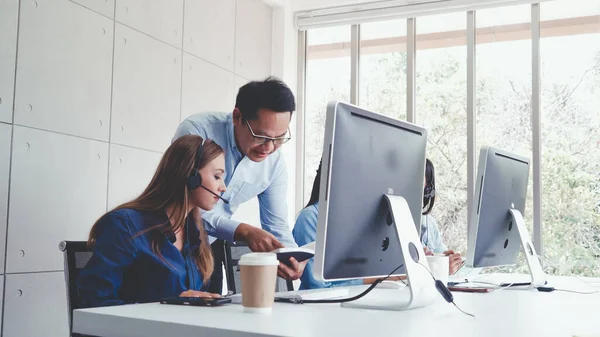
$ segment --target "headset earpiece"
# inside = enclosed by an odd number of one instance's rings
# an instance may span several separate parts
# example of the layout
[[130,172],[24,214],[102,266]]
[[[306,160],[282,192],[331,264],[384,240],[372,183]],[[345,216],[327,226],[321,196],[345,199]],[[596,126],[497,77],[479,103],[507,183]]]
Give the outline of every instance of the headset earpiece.
[[187,184],[189,189],[193,190],[197,188],[201,185],[201,177],[195,167],[193,172],[188,179],[188,180]]
[[204,145],[205,141],[203,138],[203,140],[197,151],[193,168],[191,173],[189,177],[188,178],[187,184],[188,188],[192,190],[196,189],[201,186],[202,181],[202,177],[199,173],[199,167],[204,150]]

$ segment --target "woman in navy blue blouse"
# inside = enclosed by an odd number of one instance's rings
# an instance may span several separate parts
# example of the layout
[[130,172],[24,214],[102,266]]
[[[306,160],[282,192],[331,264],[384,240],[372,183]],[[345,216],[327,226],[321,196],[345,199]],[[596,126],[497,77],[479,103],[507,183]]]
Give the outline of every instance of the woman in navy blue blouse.
[[93,251],[93,256],[77,277],[77,283],[82,307],[94,307],[135,303],[155,302],[164,297],[179,296],[206,297],[218,297],[218,295],[205,292],[214,267],[213,257],[206,233],[202,224],[201,210],[211,210],[218,201],[217,195],[225,191],[223,180],[224,170],[224,152],[220,146],[210,140],[204,141],[200,136],[188,135],[174,141],[164,154],[151,182],[139,197],[118,207],[104,215],[92,226],[87,244]]

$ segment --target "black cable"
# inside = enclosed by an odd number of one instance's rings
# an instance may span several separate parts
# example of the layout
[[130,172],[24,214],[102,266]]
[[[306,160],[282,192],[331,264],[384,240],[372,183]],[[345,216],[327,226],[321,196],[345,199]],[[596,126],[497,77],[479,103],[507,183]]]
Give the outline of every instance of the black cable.
[[433,279],[435,283],[436,287],[438,291],[447,302],[452,304],[460,311],[466,315],[475,318],[475,315],[474,315],[463,310],[454,302],[453,296],[450,291],[445,284],[439,280],[437,280],[430,270],[426,266],[419,262],[417,262],[417,263],[426,269]]
[[536,287],[537,290],[541,292],[548,292],[559,291],[571,293],[580,294],[594,294],[600,292],[600,290],[589,292],[583,292],[565,289],[559,289],[552,287]]
[[470,316],[471,317],[475,318],[475,316],[473,314],[466,312],[459,307],[457,305],[454,301],[452,302],[451,302],[457,309],[466,315]]
[[555,287],[554,291],[559,291],[572,293],[581,294],[594,294],[600,292],[600,290],[589,292],[583,292],[571,290],[561,289],[556,289]]
[[307,300],[303,300],[300,295],[289,297],[279,297],[275,298],[275,302],[284,302],[298,304],[302,304],[307,303],[312,304],[335,303],[344,303],[354,301],[359,299],[363,297],[373,290],[376,286],[382,282],[387,279],[395,272],[399,269],[405,265],[401,263],[401,265],[397,267],[385,277],[378,279],[371,284],[366,290],[359,294],[355,296],[347,298],[337,299],[327,299]]

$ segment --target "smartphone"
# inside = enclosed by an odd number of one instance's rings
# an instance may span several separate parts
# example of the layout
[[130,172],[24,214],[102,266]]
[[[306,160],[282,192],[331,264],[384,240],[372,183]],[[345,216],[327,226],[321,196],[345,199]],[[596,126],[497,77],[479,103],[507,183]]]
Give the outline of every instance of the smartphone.
[[170,297],[168,298],[164,298],[160,300],[161,305],[162,304],[189,305],[196,306],[217,306],[229,303],[231,303],[231,298],[213,298],[191,297]]
[[314,251],[309,249],[300,247],[301,248],[283,248],[277,249],[271,252],[276,253],[278,261],[289,264],[289,260],[292,256],[297,262],[302,262],[311,258],[314,257]]
[[301,252],[280,252],[276,254],[279,261],[285,263],[285,264],[289,264],[289,260],[292,256],[298,262],[302,262],[311,258],[315,255],[311,253]]

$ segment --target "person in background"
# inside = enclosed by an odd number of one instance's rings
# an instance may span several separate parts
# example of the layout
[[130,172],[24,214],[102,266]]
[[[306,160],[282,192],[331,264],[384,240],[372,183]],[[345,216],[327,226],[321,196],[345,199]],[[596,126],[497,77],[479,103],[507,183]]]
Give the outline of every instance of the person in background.
[[[435,219],[429,215],[433,206],[435,200],[434,175],[433,166],[430,160],[427,159],[426,171],[424,189],[424,214],[421,218],[422,234],[424,225],[429,232],[429,236],[421,236],[422,243],[425,250],[426,254],[431,255],[435,253],[442,253],[449,256],[450,264],[450,274],[453,274],[461,265],[455,261],[462,262],[460,254],[446,248],[442,241]],[[318,212],[321,170],[321,163],[320,163],[314,180],[310,198],[306,206],[300,213],[297,218],[293,231],[294,238],[298,245],[302,246],[315,241],[318,218]],[[310,258],[303,273],[300,278],[301,282],[300,289],[331,288],[329,287],[348,286],[374,283],[374,278],[327,282],[317,280],[313,275],[314,258]],[[405,277],[393,277],[387,280],[399,280]]]
[[217,297],[221,296],[205,292],[214,267],[211,249],[202,223],[201,210],[211,210],[219,200],[217,196],[226,190],[223,180],[225,172],[224,151],[217,143],[190,134],[178,139],[166,150],[150,183],[138,198],[123,204],[100,217],[91,229],[87,245],[93,252],[91,259],[80,272],[76,280],[82,307],[95,307],[137,303],[155,302],[165,297],[181,296],[196,297]]
[[435,254],[442,254],[449,257],[449,271],[450,275],[454,274],[461,267],[463,263],[461,255],[453,250],[449,250],[444,243],[435,218],[430,214],[433,209],[436,198],[435,173],[434,166],[430,159],[426,159],[426,165],[424,183],[424,187],[423,210],[421,220],[421,241],[424,248],[426,248],[426,253],[430,255]]
[[[189,133],[212,139],[225,150],[225,165],[227,174],[224,178],[228,191],[223,196],[229,203],[219,202],[213,210],[202,213],[208,234],[230,242],[237,241],[245,241],[251,250],[257,252],[269,252],[282,247],[297,247],[287,221],[287,194],[288,176],[283,155],[279,148],[291,139],[289,124],[295,108],[295,99],[293,93],[285,83],[273,77],[269,77],[263,81],[251,81],[240,88],[236,100],[235,107],[231,113],[206,112],[195,114],[184,120],[177,129],[174,140]],[[263,229],[253,225],[231,219],[238,206],[257,196],[260,208],[260,224]],[[294,281],[301,276],[306,262],[299,263],[292,257],[288,264],[280,263],[277,276]],[[216,268],[213,283],[222,282],[221,268]]]

